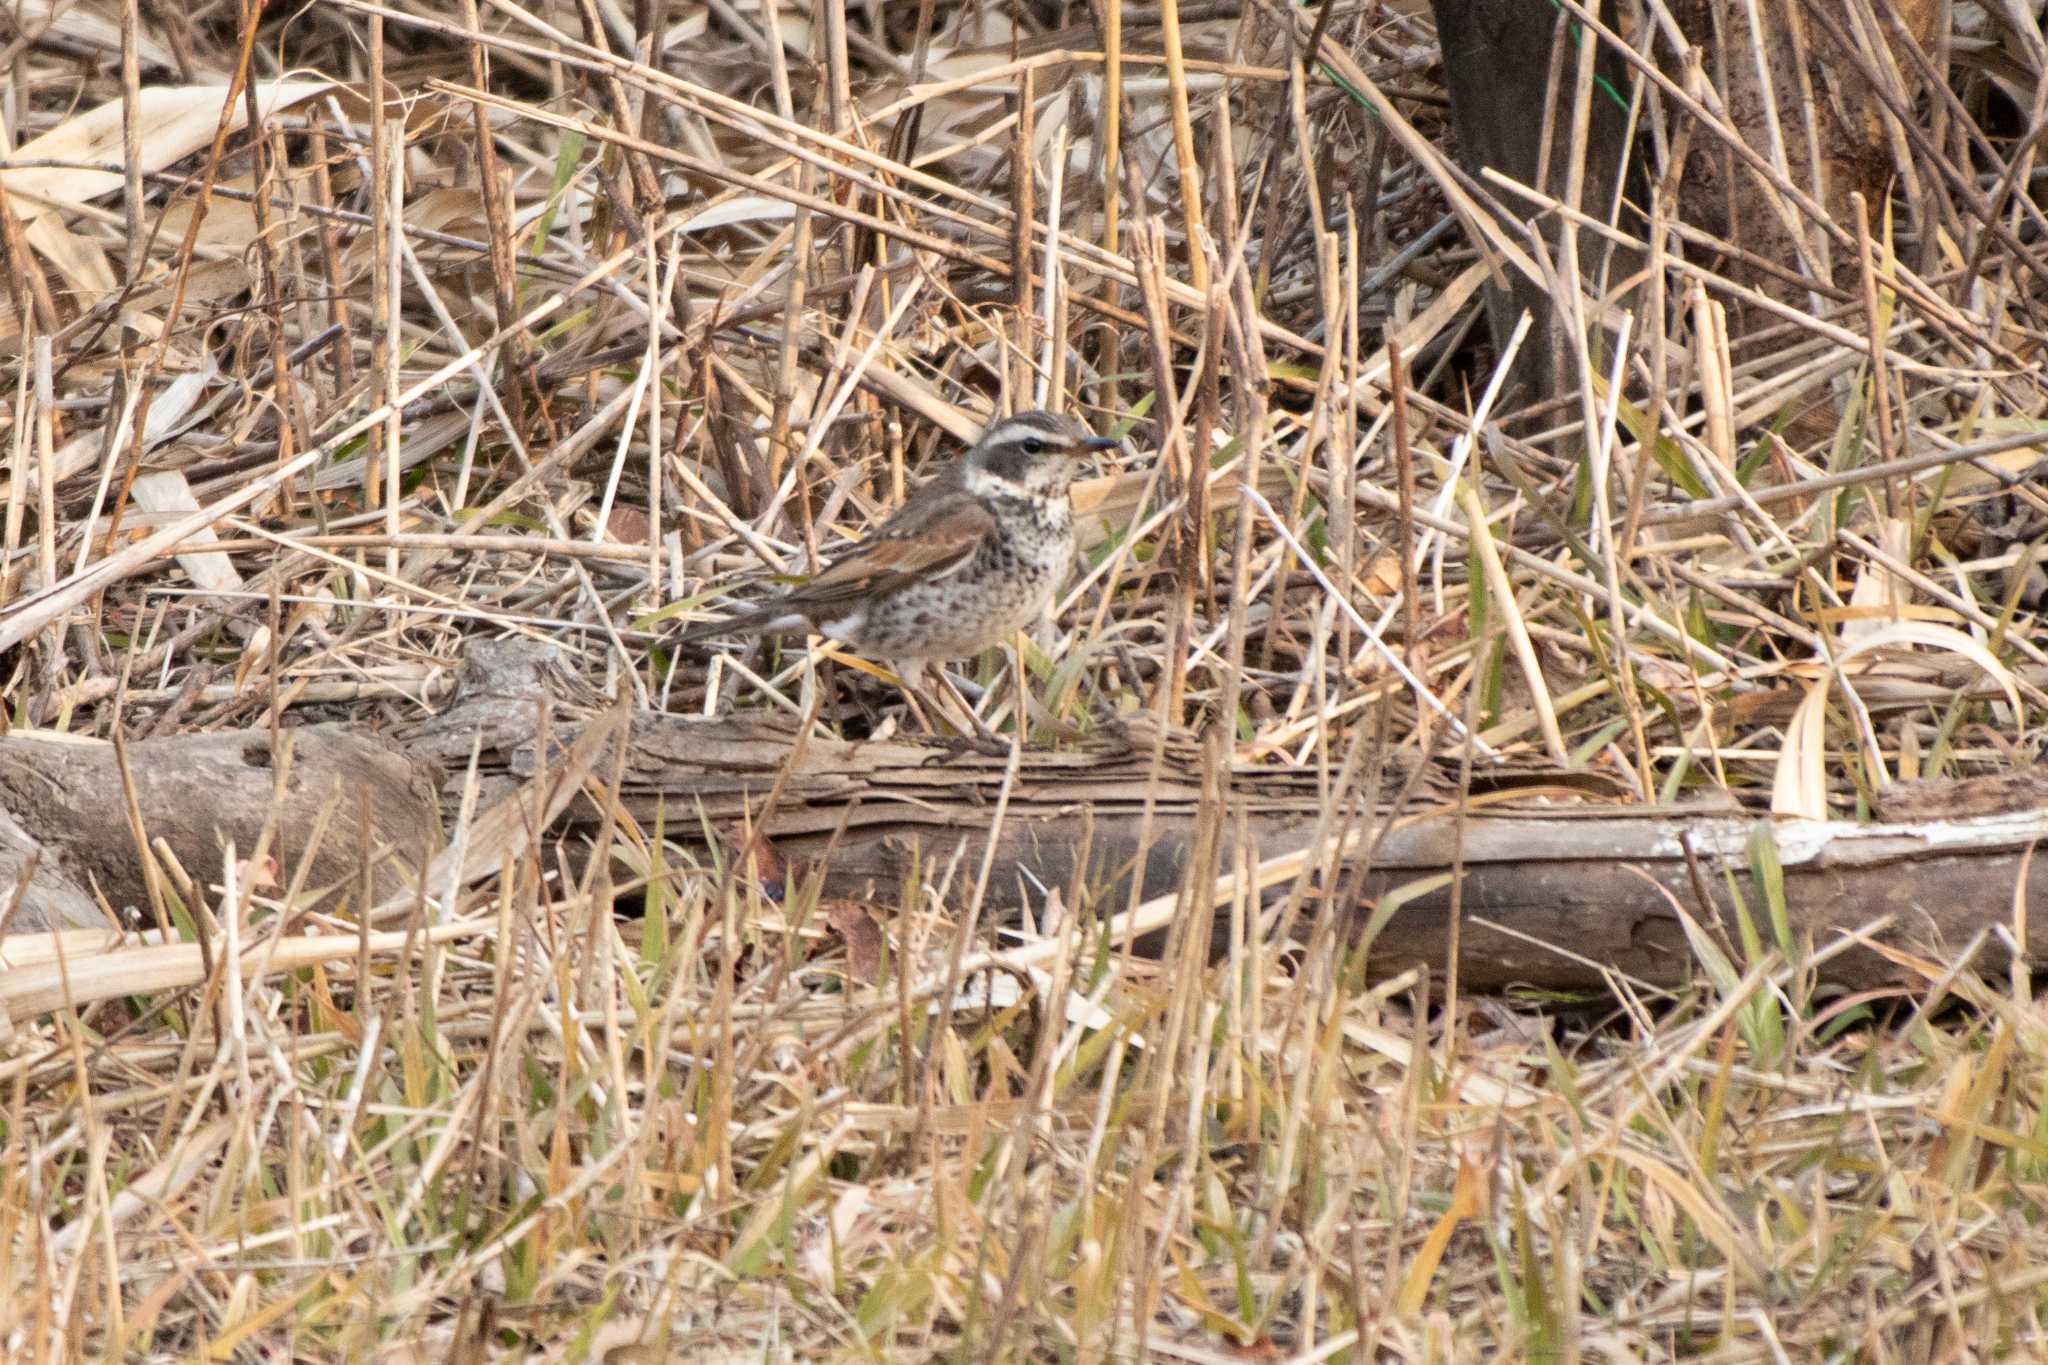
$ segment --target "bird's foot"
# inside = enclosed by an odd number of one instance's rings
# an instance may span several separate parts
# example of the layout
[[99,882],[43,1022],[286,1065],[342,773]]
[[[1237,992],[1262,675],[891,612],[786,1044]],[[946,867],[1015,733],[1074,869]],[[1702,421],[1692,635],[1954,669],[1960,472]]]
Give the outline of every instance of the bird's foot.
[[1010,742],[991,733],[985,732],[979,735],[960,735],[937,737],[930,741],[938,751],[924,759],[921,766],[928,767],[952,763],[970,754],[988,758],[1007,758],[1011,748]]

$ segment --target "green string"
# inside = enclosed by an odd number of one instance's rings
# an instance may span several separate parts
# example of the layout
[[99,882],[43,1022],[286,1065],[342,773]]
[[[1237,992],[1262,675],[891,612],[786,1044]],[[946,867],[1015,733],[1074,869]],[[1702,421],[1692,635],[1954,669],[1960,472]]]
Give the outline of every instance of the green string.
[[[1364,94],[1325,64],[1318,62],[1316,67],[1330,82],[1348,95],[1373,118],[1380,118],[1379,113]],[[1626,114],[1630,103],[1609,80],[1595,71],[1594,83]],[[1574,17],[1568,21],[1569,31],[1579,35],[1582,44],[1591,40],[1593,35]],[[1563,13],[1562,0],[1548,0],[1554,10]],[[1297,0],[1301,8],[1308,8],[1308,0]],[[1326,4],[1336,0],[1325,0]]]
[[[1625,114],[1628,110],[1630,104],[1615,87],[1612,83],[1595,70],[1594,82]],[[1584,41],[1590,41],[1592,36],[1576,18],[1568,20],[1568,30],[1582,32]],[[1550,0],[1551,7],[1559,13],[1563,12],[1562,0]]]

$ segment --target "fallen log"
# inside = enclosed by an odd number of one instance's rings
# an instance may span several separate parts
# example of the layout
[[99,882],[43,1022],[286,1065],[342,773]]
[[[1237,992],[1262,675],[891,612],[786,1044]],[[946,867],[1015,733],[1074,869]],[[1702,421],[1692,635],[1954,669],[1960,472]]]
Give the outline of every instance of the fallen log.
[[[591,763],[626,815],[684,844],[752,824],[786,857],[816,860],[826,894],[897,903],[899,887],[964,855],[953,891],[965,895],[994,837],[987,905],[996,912],[1039,901],[1048,890],[1107,911],[1185,889],[1190,914],[1215,909],[1197,860],[1205,835],[1219,835],[1216,871],[1224,874],[1311,849],[1312,890],[1337,897],[1355,930],[1393,893],[1433,878],[1446,884],[1399,902],[1371,944],[1375,972],[1446,967],[1452,870],[1462,868],[1461,980],[1469,987],[1599,988],[1610,971],[1663,985],[1695,970],[1682,912],[1732,944],[1738,898],[1768,941],[1768,883],[1778,881],[1793,935],[1815,946],[1871,931],[1824,966],[1829,979],[1859,986],[1908,974],[1907,954],[1943,958],[2003,923],[2034,952],[2047,934],[2023,909],[2048,888],[2048,868],[2031,851],[2048,830],[2048,785],[2040,770],[1902,792],[1891,823],[1780,822],[1727,804],[1706,808],[1635,807],[1588,799],[1553,774],[1511,808],[1486,792],[1460,803],[1438,783],[1395,820],[1387,809],[1345,812],[1360,792],[1329,790],[1335,774],[1227,763],[1188,735],[1133,728],[1048,750],[984,754],[921,739],[845,741],[755,714],[698,720],[643,712],[622,729],[624,748]],[[542,655],[476,646],[455,701],[440,715],[381,738],[320,726],[294,731],[296,796],[272,813],[266,732],[141,741],[128,750],[145,829],[168,838],[196,877],[218,878],[218,852],[230,835],[244,855],[273,813],[285,869],[341,783],[373,784],[380,844],[408,848],[439,832],[420,775],[439,765],[447,811],[475,753],[487,808],[532,782],[580,732],[578,699],[566,697]],[[0,828],[10,817],[53,862],[82,869],[83,905],[96,887],[117,910],[147,906],[111,748],[0,739]],[[569,800],[552,826],[557,837],[591,833],[603,817],[600,801]],[[14,928],[105,922],[39,911],[32,877]],[[328,880],[344,881],[355,864],[354,839],[333,839]],[[22,864],[0,853],[0,886],[12,886]],[[65,755],[23,760],[24,746]]]
[[[1315,840],[1382,826],[1365,868],[1325,866],[1316,881],[1351,898],[1347,914],[1361,926],[1388,893],[1449,872],[1463,865],[1460,979],[1469,987],[1597,988],[1613,970],[1652,984],[1674,984],[1695,968],[1680,909],[1733,943],[1738,897],[1768,942],[1767,880],[1777,877],[1795,938],[1816,946],[1875,927],[1868,943],[1828,959],[1828,978],[1857,986],[1901,976],[1897,953],[1949,954],[2048,889],[2048,865],[2031,859],[2032,844],[2048,834],[2048,782],[2011,775],[1913,788],[1898,800],[1911,823],[1786,822],[1734,806],[1642,807],[1573,799],[1569,774],[1536,774],[1518,809],[1467,804],[1461,832],[1456,801],[1440,785],[1397,821],[1377,810],[1325,827],[1323,813],[1357,795],[1326,790],[1317,772],[1217,762],[1191,736],[1135,730],[1017,756],[953,751],[933,740],[844,741],[759,714],[697,719],[642,713],[629,726],[618,798],[632,818],[682,840],[752,822],[788,857],[819,860],[826,895],[894,901],[897,888],[965,851],[968,887],[994,832],[995,848],[986,903],[1001,912],[1041,898],[1048,887],[1112,910],[1187,886],[1205,825],[1224,830],[1220,872],[1305,849]],[[460,704],[402,736],[408,751],[461,762],[475,745],[503,788],[539,770],[536,707],[549,692],[546,666],[518,651],[472,659]],[[1446,967],[1449,889],[1410,898],[1387,919],[1372,945],[1376,971]],[[598,808],[584,802],[563,818],[595,827]],[[2034,949],[2048,943],[2048,930],[2017,916]]]
[[[665,813],[665,828],[734,828],[745,814],[787,855],[821,857],[827,895],[888,898],[908,879],[965,849],[969,881],[995,829],[991,907],[1008,911],[1057,887],[1071,905],[1092,890],[1096,903],[1122,909],[1138,867],[1137,899],[1166,895],[1189,882],[1203,825],[1222,824],[1221,872],[1309,847],[1324,809],[1344,794],[1317,792],[1312,774],[1236,768],[1205,792],[1199,756],[1169,745],[1155,770],[1142,745],[1113,741],[1025,759],[1006,788],[1003,762],[983,757],[935,763],[927,746],[897,741],[878,745],[809,739],[775,808],[762,808],[795,736],[752,721],[649,718],[633,728],[623,806],[646,823]],[[1735,940],[1736,897],[1768,941],[1768,896],[1752,865],[1760,836],[1774,852],[1792,932],[1812,945],[1884,921],[1874,944],[1831,960],[1831,978],[1861,985],[1900,974],[1877,944],[1941,956],[2012,916],[2016,896],[2048,895],[2048,860],[2029,866],[2032,843],[2048,835],[2048,807],[1907,825],[1777,821],[1737,810],[1583,805],[1467,812],[1464,822],[1460,979],[1471,988],[1600,986],[1608,969],[1654,984],[1673,984],[1694,968],[1678,908]],[[1361,878],[1326,867],[1317,883],[1353,887],[1352,916],[1362,924],[1380,898],[1411,883],[1447,875],[1460,860],[1456,814],[1441,804],[1382,833]],[[1409,900],[1378,931],[1372,954],[1378,970],[1444,969],[1451,897],[1447,887]]]
[[17,732],[0,739],[0,923],[7,933],[110,926],[154,922],[148,879],[130,818],[131,789],[144,838],[163,841],[185,873],[202,886],[222,883],[225,850],[248,860],[267,826],[272,832],[270,855],[288,876],[324,824],[308,875],[311,887],[359,879],[365,863],[359,836],[367,820],[369,889],[377,897],[403,890],[409,869],[422,867],[438,843],[437,770],[414,762],[386,741],[343,725],[325,724],[283,730],[292,751],[281,782],[269,730],[199,733],[139,741],[127,746],[129,783],[114,744],[90,739]]

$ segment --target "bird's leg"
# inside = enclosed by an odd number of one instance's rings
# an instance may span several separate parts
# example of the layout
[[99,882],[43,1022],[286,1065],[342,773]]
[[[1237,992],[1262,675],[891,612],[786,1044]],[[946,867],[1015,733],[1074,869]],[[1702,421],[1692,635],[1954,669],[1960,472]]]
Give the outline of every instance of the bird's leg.
[[[1007,741],[988,730],[941,670],[927,663],[919,669],[935,677],[941,691],[924,695],[936,714],[947,714],[942,697],[949,695],[975,733],[971,734],[948,714],[948,720],[955,732],[951,736],[941,735],[918,710],[919,718],[940,746],[941,752],[927,759],[927,763],[945,763],[971,753],[987,757],[1001,757],[1008,754],[1010,746]],[[916,710],[915,698],[921,690],[910,681],[911,675],[908,671],[898,670],[906,697]]]
[[950,697],[975,733],[970,737],[962,730],[961,737],[979,750],[987,753],[992,745],[997,752],[1007,752],[1008,743],[990,730],[963,696],[941,666],[927,665],[930,675],[935,678],[942,696]]
[[920,692],[915,680],[917,671],[924,666],[920,663],[915,670],[899,660],[891,659],[887,663],[905,700],[907,708],[919,726],[927,732],[936,733],[936,729],[920,701]]
[[1029,742],[1031,711],[1031,691],[1026,660],[1027,636],[1023,629],[1013,633],[1010,652],[1016,686],[1016,727],[1020,743]]
[[[946,680],[944,674],[928,661],[920,661],[908,667],[902,661],[890,660],[889,664],[912,715],[923,730],[937,737],[942,737],[936,718],[943,718],[956,735],[965,738],[968,733],[947,709],[944,698],[949,695],[985,739],[988,733]],[[925,686],[935,675],[943,691],[927,691]]]

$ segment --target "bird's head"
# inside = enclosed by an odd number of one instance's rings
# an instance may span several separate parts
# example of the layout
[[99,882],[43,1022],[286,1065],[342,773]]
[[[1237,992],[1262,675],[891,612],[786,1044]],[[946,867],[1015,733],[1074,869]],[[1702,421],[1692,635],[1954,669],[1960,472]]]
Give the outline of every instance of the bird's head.
[[1063,492],[1081,472],[1081,460],[1091,452],[1116,447],[1116,439],[1096,436],[1077,419],[1049,411],[1029,411],[995,421],[967,453],[964,473],[970,487],[991,492],[1034,494]]

